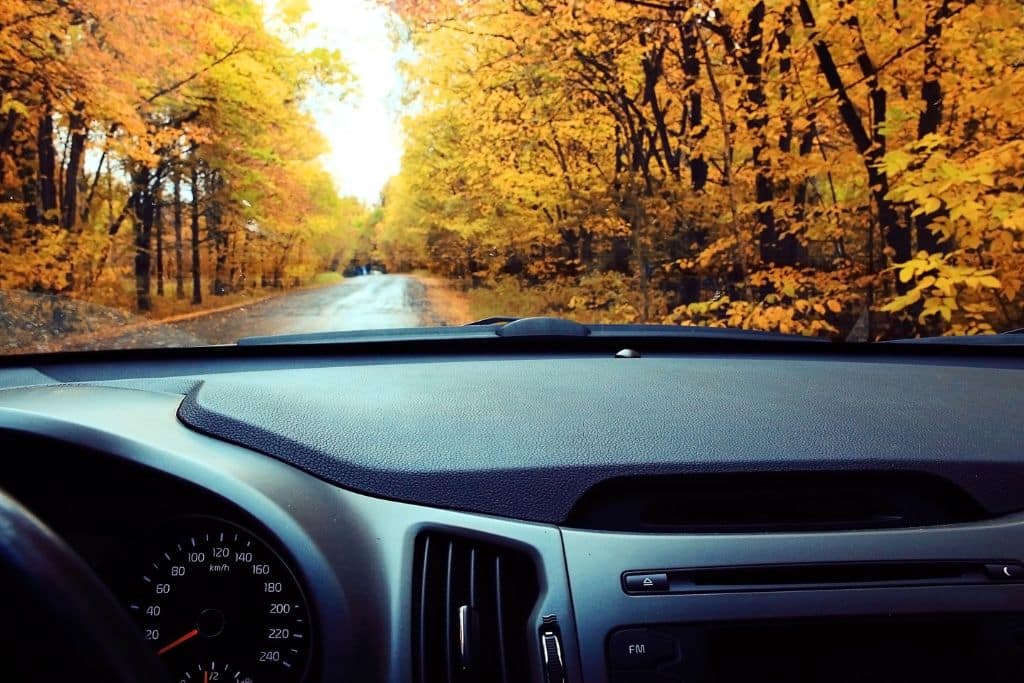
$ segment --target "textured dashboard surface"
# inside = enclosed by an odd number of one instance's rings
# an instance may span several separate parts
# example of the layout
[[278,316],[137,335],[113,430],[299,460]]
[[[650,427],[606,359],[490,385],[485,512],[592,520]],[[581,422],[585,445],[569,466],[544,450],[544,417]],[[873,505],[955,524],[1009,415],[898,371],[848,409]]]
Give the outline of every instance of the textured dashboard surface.
[[615,476],[744,471],[842,470],[908,470],[934,473],[957,483],[994,514],[1024,508],[1024,367],[1015,361],[971,363],[963,360],[843,359],[695,355],[621,360],[606,358],[493,359],[373,365],[213,375],[194,385],[179,408],[179,419],[196,430],[270,454],[340,486],[386,498],[544,522],[561,522],[581,495],[593,485]]

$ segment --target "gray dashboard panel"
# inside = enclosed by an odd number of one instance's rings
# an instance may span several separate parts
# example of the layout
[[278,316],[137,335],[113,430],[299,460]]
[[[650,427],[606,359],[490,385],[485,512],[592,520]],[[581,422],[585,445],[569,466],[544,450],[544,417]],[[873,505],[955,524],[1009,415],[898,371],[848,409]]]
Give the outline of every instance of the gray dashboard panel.
[[549,523],[560,523],[588,488],[610,477],[704,472],[826,470],[908,470],[933,473],[957,483],[995,514],[1024,508],[1024,370],[1019,363],[930,359],[919,363],[907,358],[802,358],[790,356],[693,355],[617,360],[608,357],[507,359],[346,366],[209,376],[186,396],[178,416],[193,429],[269,454],[334,483],[379,497]]
[[[532,553],[543,575],[543,596],[534,616],[555,612],[563,625],[570,683],[605,683],[604,643],[611,628],[632,624],[877,613],[1024,610],[1024,584],[791,591],[627,597],[620,588],[621,571],[807,561],[1024,559],[1024,521],[1016,516],[957,526],[863,532],[740,535],[632,534],[592,532],[443,509],[446,505],[558,520],[590,483],[618,473],[772,469],[917,468],[948,476],[993,509],[1024,507],[1022,400],[1024,389],[1019,369],[965,364],[705,357],[686,358],[517,360],[358,366],[120,382],[115,386],[43,386],[0,391],[0,445],[5,431],[33,434],[85,447],[189,481],[258,517],[295,561],[320,625],[323,681],[409,681],[412,540],[426,526],[517,544]],[[177,416],[208,422],[213,439],[181,424]],[[30,456],[0,449],[0,463]],[[386,498],[418,498],[423,506]]]
[[1018,515],[990,522],[952,526],[896,530],[802,534],[696,535],[625,534],[564,529],[563,537],[577,624],[584,679],[589,683],[608,683],[604,649],[608,633],[620,626],[753,620],[861,616],[888,614],[1024,612],[1024,583],[856,588],[719,593],[712,592],[668,595],[626,595],[621,586],[622,572],[680,568],[725,567],[831,562],[982,561],[1024,560],[1024,516]]
[[[320,678],[325,681],[410,681],[410,645],[412,556],[415,536],[421,528],[445,529],[484,539],[497,539],[520,546],[532,555],[541,573],[542,595],[534,616],[539,623],[540,614],[557,614],[563,627],[566,651],[576,652],[574,617],[569,595],[560,533],[556,527],[491,518],[376,499],[340,489],[271,458],[198,434],[184,427],[175,416],[181,396],[120,388],[64,385],[0,391],[0,445],[5,431],[36,435],[95,450],[193,483],[241,508],[261,521],[293,560],[319,624]],[[31,456],[1,449],[0,466],[13,466],[12,459]],[[568,681],[580,682],[579,660],[569,659]],[[539,651],[532,654],[538,677],[540,672]]]

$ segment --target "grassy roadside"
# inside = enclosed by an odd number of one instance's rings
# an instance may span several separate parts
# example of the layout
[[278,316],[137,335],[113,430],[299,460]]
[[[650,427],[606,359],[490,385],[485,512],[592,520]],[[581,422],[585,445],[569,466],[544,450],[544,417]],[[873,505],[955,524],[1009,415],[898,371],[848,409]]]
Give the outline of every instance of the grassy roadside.
[[226,310],[236,306],[251,304],[288,293],[318,287],[339,284],[344,280],[339,273],[326,272],[315,275],[305,285],[280,289],[268,287],[250,287],[234,292],[216,295],[204,290],[201,304],[192,304],[192,288],[190,280],[185,282],[181,296],[177,293],[173,284],[166,287],[164,295],[152,294],[152,309],[144,314],[133,312],[134,290],[134,281],[124,281],[118,293],[105,298],[82,300],[88,303],[107,307],[124,312],[128,316],[147,322],[168,322],[180,319],[184,316],[199,315]]
[[[258,324],[269,324],[292,306],[288,299],[292,296],[337,285],[346,281],[339,277],[317,277],[309,285],[285,290],[258,290],[218,297],[209,297],[202,307],[192,307],[188,300],[174,300],[143,317],[114,307],[60,297],[20,292],[0,291],[0,338],[8,351],[22,353],[113,348],[173,347],[225,343],[250,335],[238,329],[239,321],[255,313]],[[443,278],[418,273],[400,275],[410,279],[406,304],[418,313],[419,325],[430,326],[460,325],[472,320],[469,298]],[[295,303],[301,312],[304,303]]]
[[564,315],[566,293],[548,288],[531,288],[519,286],[514,280],[508,279],[486,285],[467,288],[463,281],[449,279],[423,271],[417,271],[409,275],[425,286],[425,297],[424,308],[427,309],[422,324],[429,326],[448,325],[460,325],[472,321],[497,316],[508,316],[521,317],[543,315]]
[[21,352],[48,352],[84,346],[93,346],[104,339],[165,324],[185,321],[237,309],[289,294],[338,284],[344,280],[337,273],[324,273],[314,277],[308,285],[284,289],[256,288],[218,296],[205,294],[203,304],[192,305],[190,287],[186,286],[182,299],[178,298],[172,288],[163,296],[153,296],[153,309],[145,314],[139,314],[126,307],[113,304],[44,294],[0,289],[0,336],[6,349]]
[[461,325],[473,320],[470,303],[468,296],[452,287],[452,283],[440,277],[421,272],[408,275],[423,285],[425,302],[422,322],[423,326],[444,326]]

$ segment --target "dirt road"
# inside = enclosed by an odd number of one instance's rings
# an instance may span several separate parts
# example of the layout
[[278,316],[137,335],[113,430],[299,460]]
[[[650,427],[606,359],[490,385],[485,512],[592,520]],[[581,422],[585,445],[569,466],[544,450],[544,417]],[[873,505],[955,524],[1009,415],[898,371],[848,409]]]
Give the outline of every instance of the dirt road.
[[289,293],[252,304],[174,322],[128,326],[121,334],[105,335],[73,346],[80,348],[166,347],[233,343],[245,337],[309,332],[410,327],[433,323],[423,284],[413,277],[398,275],[371,275],[347,279],[341,284]]

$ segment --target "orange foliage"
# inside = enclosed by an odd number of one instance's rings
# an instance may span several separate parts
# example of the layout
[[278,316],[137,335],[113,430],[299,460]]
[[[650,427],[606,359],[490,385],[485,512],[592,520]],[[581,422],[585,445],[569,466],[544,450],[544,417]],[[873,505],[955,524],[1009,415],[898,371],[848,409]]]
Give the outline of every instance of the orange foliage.
[[[265,26],[263,5],[253,0],[10,0],[0,4],[0,287],[70,295],[151,310],[154,297],[174,292],[199,304],[207,292],[218,296],[246,288],[277,287],[307,278],[342,257],[347,227],[364,212],[354,200],[341,200],[317,160],[325,146],[299,105],[312,85],[342,92],[349,76],[339,54],[325,50],[299,51],[288,46]],[[295,10],[278,20],[298,22]]]
[[[388,187],[381,233],[385,242],[443,274],[488,287],[509,279],[563,297],[544,311],[568,310],[574,317],[717,325],[858,338],[990,332],[1024,326],[1024,109],[1024,15],[1017,0],[741,0],[726,3],[592,0],[444,1],[399,0],[392,4],[406,22],[419,57],[406,68],[421,109],[408,123],[409,144],[401,174]],[[604,282],[618,291],[595,297],[588,285],[600,274],[618,274]]]

